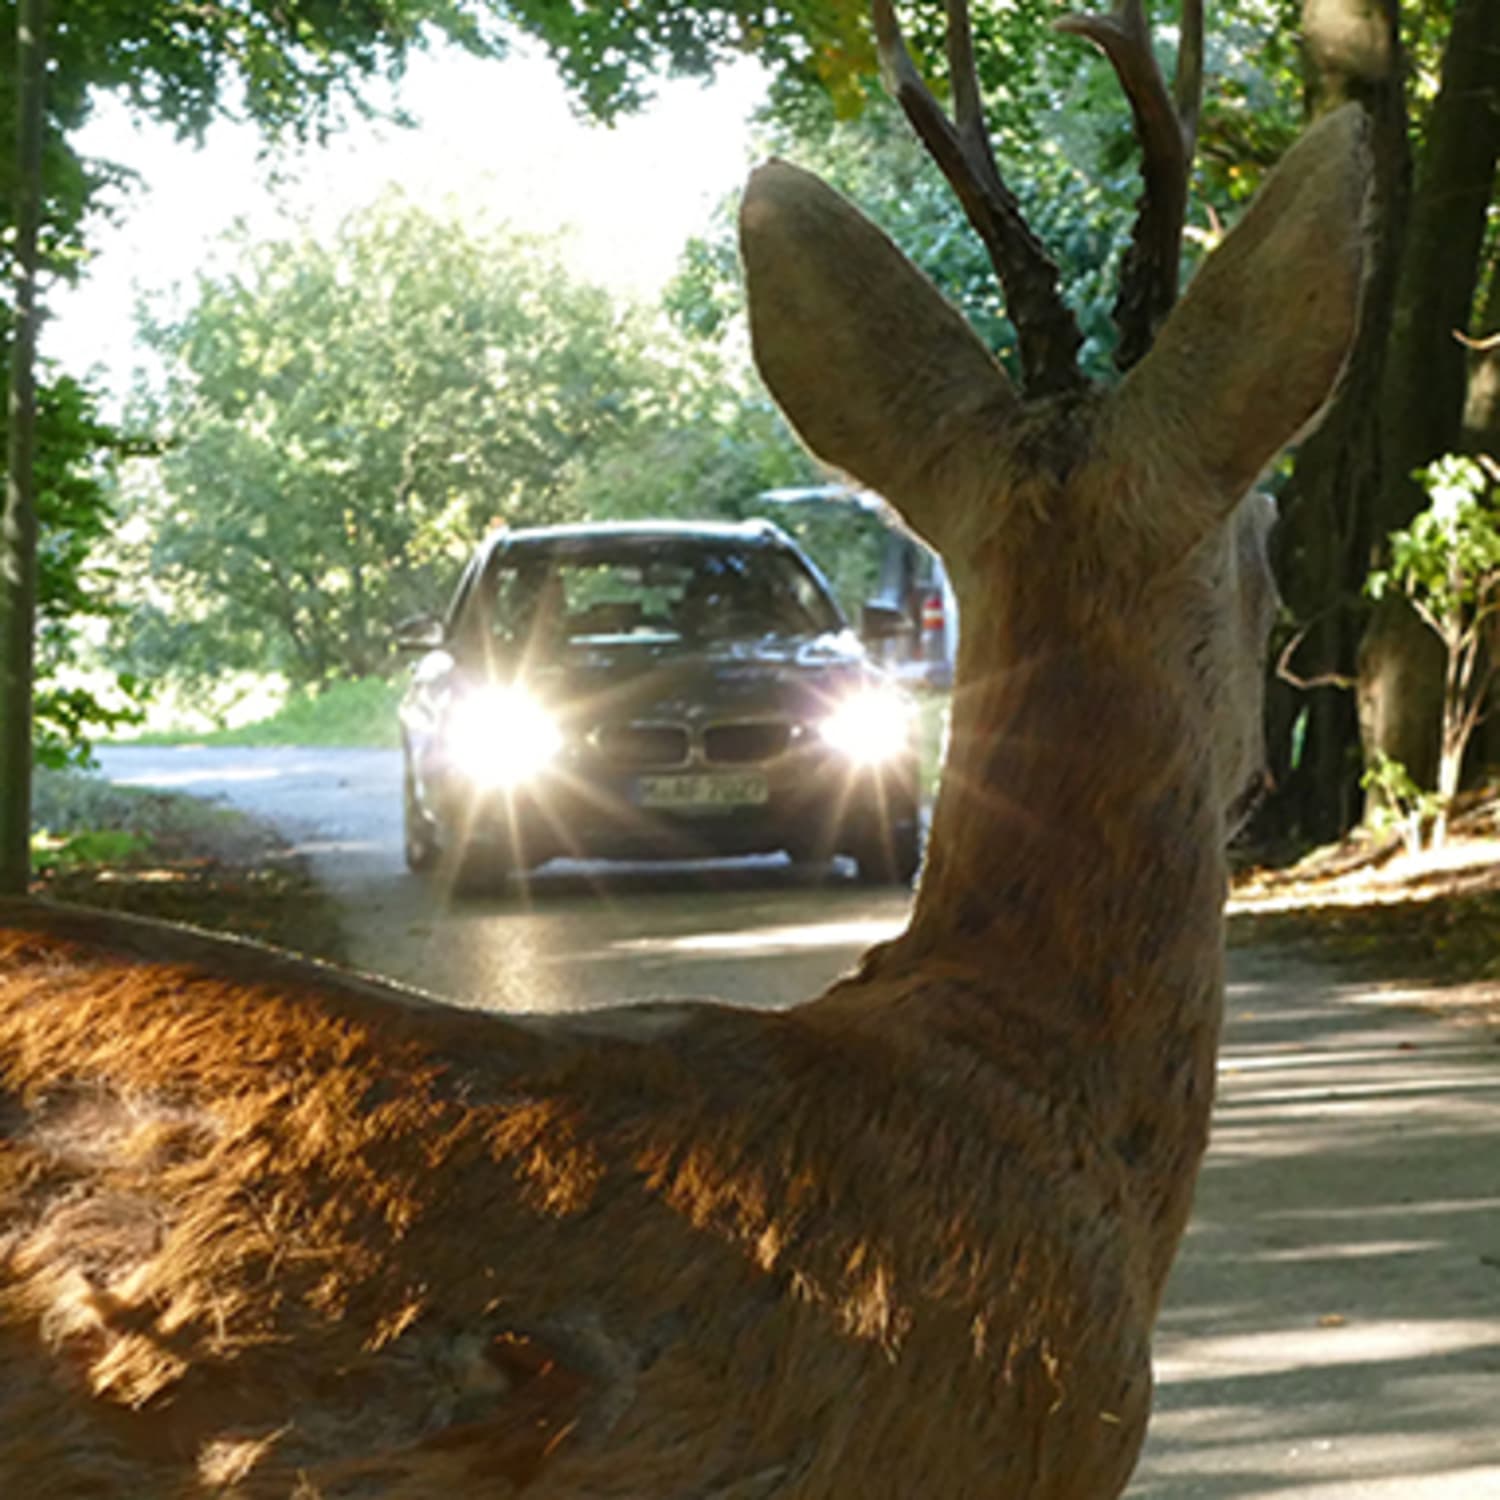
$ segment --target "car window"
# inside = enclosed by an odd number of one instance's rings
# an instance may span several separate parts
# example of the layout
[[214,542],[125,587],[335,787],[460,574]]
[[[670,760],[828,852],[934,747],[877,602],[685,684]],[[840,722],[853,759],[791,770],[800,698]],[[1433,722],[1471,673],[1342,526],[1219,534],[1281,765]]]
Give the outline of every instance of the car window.
[[512,551],[495,558],[472,606],[486,616],[480,632],[502,649],[546,655],[572,647],[626,643],[710,643],[772,635],[807,634],[839,629],[843,621],[823,588],[794,553],[777,547],[720,543],[689,544],[630,539],[627,544]]

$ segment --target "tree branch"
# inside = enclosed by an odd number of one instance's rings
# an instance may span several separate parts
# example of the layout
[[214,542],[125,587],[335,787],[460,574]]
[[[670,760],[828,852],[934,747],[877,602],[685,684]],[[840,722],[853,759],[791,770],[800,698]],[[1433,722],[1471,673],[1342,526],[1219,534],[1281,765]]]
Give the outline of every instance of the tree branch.
[[1312,678],[1302,678],[1291,670],[1291,659],[1317,621],[1310,622],[1291,638],[1278,656],[1275,672],[1279,679],[1300,690],[1307,690],[1325,686],[1351,690],[1357,687],[1357,678],[1335,673],[1322,674]]
[[984,121],[966,0],[948,0],[948,51],[957,124],[950,120],[922,77],[906,45],[891,0],[871,0],[878,53],[889,89],[956,194],[969,220],[984,244],[1006,295],[1007,311],[1017,333],[1026,395],[1039,397],[1082,388],[1085,382],[1075,359],[1083,338],[1073,314],[1058,289],[1058,267],[1022,216],[1017,201],[1000,176]]

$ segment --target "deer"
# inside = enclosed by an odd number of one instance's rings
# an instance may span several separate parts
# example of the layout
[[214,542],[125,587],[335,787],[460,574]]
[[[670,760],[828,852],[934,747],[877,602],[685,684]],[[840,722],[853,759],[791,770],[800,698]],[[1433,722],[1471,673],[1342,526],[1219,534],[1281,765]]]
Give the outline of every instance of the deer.
[[966,4],[947,0],[951,116],[922,76],[888,0],[875,0],[873,29],[887,79],[989,249],[1019,335],[1021,375],[1009,376],[956,310],[856,208],[792,163],[758,166],[743,195],[740,226],[754,355],[767,386],[814,455],[883,495],[947,561],[964,621],[947,758],[908,924],[813,999],[784,1011],[658,1000],[563,1016],[463,1012],[387,984],[241,942],[32,900],[0,906],[0,1481],[31,1500],[89,1497],[660,1497],[664,1500],[1109,1499],[1126,1488],[1149,1420],[1153,1328],[1207,1143],[1224,986],[1225,846],[1261,779],[1261,679],[1274,597],[1259,476],[1335,390],[1358,324],[1366,257],[1367,151],[1358,107],[1329,112],[1293,146],[1179,299],[1178,260],[1202,69],[1202,6],[1189,0],[1173,85],[1156,65],[1143,0],[1061,23],[1106,54],[1120,78],[1142,143],[1146,183],[1117,302],[1119,378],[1086,380],[1057,270],[1000,176],[984,121]]

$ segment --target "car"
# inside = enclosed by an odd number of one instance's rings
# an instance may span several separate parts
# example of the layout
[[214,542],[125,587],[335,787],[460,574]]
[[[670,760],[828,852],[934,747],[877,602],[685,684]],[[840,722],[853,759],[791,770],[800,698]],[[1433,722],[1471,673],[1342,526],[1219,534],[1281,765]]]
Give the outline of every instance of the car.
[[958,645],[959,621],[956,596],[939,555],[905,527],[892,507],[874,491],[837,482],[764,489],[758,499],[804,518],[833,515],[868,517],[878,539],[879,561],[873,596],[864,604],[860,628],[871,644],[873,658],[906,685],[943,691],[952,687]]
[[607,523],[497,530],[476,548],[444,618],[420,617],[397,629],[398,644],[422,652],[400,706],[406,861],[415,872],[447,860],[465,883],[487,883],[558,857],[678,859],[784,850],[797,862],[851,856],[861,880],[909,883],[921,862],[922,826],[913,703],[872,660],[815,565],[779,527],[763,520],[737,523]]
[[[892,528],[885,537],[876,594],[865,606],[863,629],[878,641],[876,659],[903,682],[936,690],[951,689],[958,646],[958,611],[956,597],[939,555],[910,533]],[[890,620],[876,635],[871,624],[876,611]]]

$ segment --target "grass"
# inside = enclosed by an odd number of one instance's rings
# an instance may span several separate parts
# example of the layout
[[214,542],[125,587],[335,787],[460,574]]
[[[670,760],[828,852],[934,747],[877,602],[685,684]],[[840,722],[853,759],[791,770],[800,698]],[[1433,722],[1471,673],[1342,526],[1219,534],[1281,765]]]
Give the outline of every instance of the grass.
[[336,908],[311,879],[305,865],[270,828],[238,812],[193,796],[114,785],[92,774],[38,770],[33,785],[34,895],[76,904],[123,911],[251,937],[317,956],[339,960],[342,946]]
[[244,843],[244,819],[230,810],[198,798],[115,784],[85,773],[51,771],[39,768],[34,776],[32,814],[36,863],[44,869],[94,864],[133,864],[147,862],[186,847],[207,852]]
[[374,677],[336,683],[316,692],[295,692],[273,716],[239,727],[207,733],[153,732],[133,739],[128,743],[145,745],[194,744],[251,747],[282,746],[315,747],[395,747],[399,742],[396,712],[403,685]]

